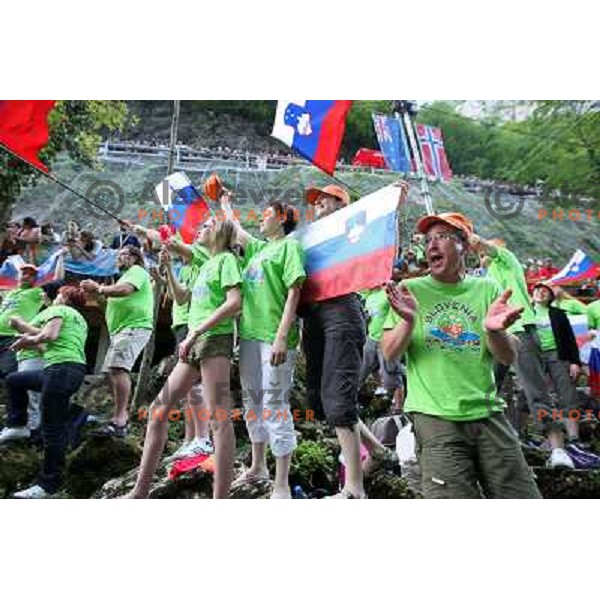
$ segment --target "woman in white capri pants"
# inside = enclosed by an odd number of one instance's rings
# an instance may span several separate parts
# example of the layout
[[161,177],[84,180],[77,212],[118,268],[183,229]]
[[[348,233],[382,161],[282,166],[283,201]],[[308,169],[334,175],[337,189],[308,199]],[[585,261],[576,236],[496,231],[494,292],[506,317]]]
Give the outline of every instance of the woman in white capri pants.
[[297,445],[289,399],[299,335],[296,319],[296,313],[301,287],[306,277],[303,251],[298,241],[285,237],[296,227],[296,213],[292,208],[278,201],[271,202],[261,215],[260,232],[268,241],[256,239],[246,232],[239,222],[234,220],[227,193],[220,201],[225,212],[236,224],[238,241],[244,248],[244,264],[242,290],[244,299],[240,324],[240,375],[245,412],[245,419],[252,446],[252,465],[233,485],[252,484],[269,478],[265,457],[267,442],[275,458],[276,467],[272,499],[285,499],[291,497],[288,478],[291,455]]

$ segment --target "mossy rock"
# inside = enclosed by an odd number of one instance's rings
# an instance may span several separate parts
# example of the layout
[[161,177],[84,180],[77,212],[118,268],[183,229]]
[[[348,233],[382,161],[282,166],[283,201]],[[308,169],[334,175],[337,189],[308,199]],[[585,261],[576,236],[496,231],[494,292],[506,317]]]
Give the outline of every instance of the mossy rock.
[[108,480],[126,473],[139,465],[141,454],[141,449],[135,441],[110,437],[89,437],[81,445],[68,459],[66,473],[66,489],[70,496],[77,498],[88,498]]
[[27,442],[22,441],[10,443],[0,447],[0,498],[5,498],[9,497],[16,491],[30,485],[35,479],[38,473],[40,466],[40,458],[38,452]]
[[543,497],[549,499],[583,499],[600,498],[600,471],[594,470],[565,470],[538,468],[534,468],[534,471],[538,487]]

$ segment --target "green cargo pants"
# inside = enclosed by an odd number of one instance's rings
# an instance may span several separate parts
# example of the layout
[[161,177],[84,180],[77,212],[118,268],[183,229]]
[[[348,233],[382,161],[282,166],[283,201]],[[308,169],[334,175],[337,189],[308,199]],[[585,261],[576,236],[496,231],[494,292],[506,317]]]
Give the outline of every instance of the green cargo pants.
[[482,493],[485,498],[542,498],[521,450],[517,436],[503,413],[499,412],[490,417],[472,422],[457,422],[419,413],[411,413],[416,441],[416,453],[421,467],[423,495],[427,498],[482,498]]

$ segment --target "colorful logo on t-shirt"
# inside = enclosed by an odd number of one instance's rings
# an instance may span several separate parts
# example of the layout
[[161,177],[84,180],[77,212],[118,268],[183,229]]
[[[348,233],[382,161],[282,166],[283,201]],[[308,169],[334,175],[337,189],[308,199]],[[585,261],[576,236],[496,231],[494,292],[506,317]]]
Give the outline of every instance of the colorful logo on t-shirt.
[[452,351],[480,351],[481,335],[473,331],[474,325],[478,319],[476,313],[467,305],[453,301],[448,301],[436,305],[425,317],[426,332],[425,341],[428,348]]
[[245,271],[243,276],[245,281],[251,284],[257,285],[263,283],[265,276],[264,271],[261,266],[258,262],[254,261],[249,265]]

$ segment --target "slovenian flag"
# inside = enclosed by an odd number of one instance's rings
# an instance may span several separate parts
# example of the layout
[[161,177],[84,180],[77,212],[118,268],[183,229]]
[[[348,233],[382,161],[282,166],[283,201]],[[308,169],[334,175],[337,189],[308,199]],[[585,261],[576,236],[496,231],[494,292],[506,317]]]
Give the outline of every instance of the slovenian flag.
[[[10,290],[18,287],[20,280],[20,267],[26,263],[21,255],[14,255],[7,258],[0,269],[0,290]],[[54,280],[54,275],[56,268],[56,264],[60,254],[60,248],[46,259],[38,268],[36,276],[36,285],[41,286]]]
[[379,286],[390,280],[397,247],[397,213],[401,198],[399,187],[389,185],[323,218],[292,234],[301,244],[305,253],[305,265],[307,276],[303,289],[302,302],[319,301]]
[[48,169],[39,159],[38,153],[47,143],[49,138],[48,119],[48,114],[55,105],[55,101],[22,100],[0,100],[0,143],[17,155],[23,160],[47,173]]
[[278,139],[328,174],[333,175],[345,129],[346,117],[353,101],[339,100],[280,100],[278,102],[272,136]]
[[558,285],[573,283],[588,279],[594,279],[600,275],[600,265],[593,262],[591,258],[582,251],[578,249],[564,268],[547,282]]
[[154,189],[161,203],[167,210],[169,219],[179,233],[184,243],[189,244],[193,243],[198,226],[206,220],[210,215],[209,205],[196,189],[186,174],[182,172],[178,172],[169,176]]

